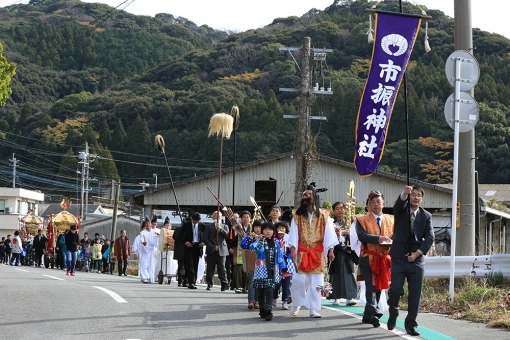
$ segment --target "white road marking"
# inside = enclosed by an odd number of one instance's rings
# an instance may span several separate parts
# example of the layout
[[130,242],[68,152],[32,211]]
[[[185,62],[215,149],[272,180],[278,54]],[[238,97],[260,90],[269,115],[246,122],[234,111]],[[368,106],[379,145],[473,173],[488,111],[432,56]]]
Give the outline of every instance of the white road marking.
[[98,286],[93,286],[91,287],[96,288],[105,292],[109,295],[115,300],[120,303],[127,303],[127,301],[121,297],[121,296],[114,292],[105,288]]
[[17,268],[16,267],[17,270],[25,272],[30,272],[28,271],[23,269]]
[[65,281],[64,279],[48,275],[41,275],[43,276],[58,280]]

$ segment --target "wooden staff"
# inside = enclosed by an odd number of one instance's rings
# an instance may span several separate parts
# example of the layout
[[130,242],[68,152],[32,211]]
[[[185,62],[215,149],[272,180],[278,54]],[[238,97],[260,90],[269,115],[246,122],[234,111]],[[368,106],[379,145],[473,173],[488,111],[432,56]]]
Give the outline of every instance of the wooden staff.
[[[219,167],[218,184],[218,188],[217,219],[216,223],[219,223],[219,219],[220,205],[219,201],[220,197],[222,162],[223,138],[229,139],[233,129],[234,118],[230,115],[223,113],[217,113],[212,116],[210,122],[209,128],[209,132],[208,136],[217,135],[220,139],[220,148]],[[218,246],[218,234],[220,230],[216,229],[216,243]]]

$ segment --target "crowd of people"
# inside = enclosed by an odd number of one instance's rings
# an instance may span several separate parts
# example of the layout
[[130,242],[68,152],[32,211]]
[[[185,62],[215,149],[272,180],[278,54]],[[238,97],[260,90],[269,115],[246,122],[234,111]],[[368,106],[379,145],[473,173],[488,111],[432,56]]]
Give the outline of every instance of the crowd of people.
[[[342,298],[348,307],[356,304],[358,281],[362,281],[365,295],[360,298],[366,301],[362,322],[379,328],[382,314],[379,304],[382,292],[388,289],[389,330],[394,329],[399,312],[399,302],[404,293],[404,281],[408,282],[408,313],[405,320],[407,334],[419,335],[416,319],[419,310],[424,273],[424,257],[432,245],[434,238],[430,213],[421,208],[424,192],[420,186],[406,186],[395,202],[392,215],[382,214],[386,203],[381,192],[371,190],[366,203],[368,212],[348,221],[345,216],[346,205],[342,202],[333,203],[333,218],[329,210],[317,208],[318,196],[315,187],[311,186],[303,193],[301,204],[293,213],[290,225],[280,219],[283,213],[278,205],[272,207],[268,220],[252,219],[251,212],[243,211],[229,220],[233,226],[225,225],[221,211],[213,212],[213,223],[202,223],[200,214],[196,212],[173,231],[167,216],[162,229],[158,228],[156,216],[151,221],[147,218],[142,222],[140,234],[131,243],[123,229],[114,243],[97,235],[91,240],[86,232],[80,241],[74,225],[56,239],[57,266],[66,271],[67,275],[74,276],[76,270],[99,273],[112,274],[118,261],[118,276],[126,275],[127,264],[131,254],[139,261],[139,275],[142,283],[155,283],[162,274],[167,281],[175,277],[179,286],[195,290],[205,270],[207,290],[214,288],[216,272],[221,291],[232,290],[240,294],[247,294],[247,309],[259,309],[259,316],[268,321],[272,320],[272,309],[277,306],[281,293],[281,307],[297,317],[302,306],[308,308],[310,317],[320,319],[321,299],[324,289],[324,273],[328,272],[330,287],[327,298],[336,306]],[[2,238],[0,245],[0,262],[14,266],[22,264],[40,266],[47,239],[39,229],[37,236],[28,235],[23,241],[17,232]],[[250,262],[249,251],[256,259]],[[172,258],[168,260],[169,248]]]

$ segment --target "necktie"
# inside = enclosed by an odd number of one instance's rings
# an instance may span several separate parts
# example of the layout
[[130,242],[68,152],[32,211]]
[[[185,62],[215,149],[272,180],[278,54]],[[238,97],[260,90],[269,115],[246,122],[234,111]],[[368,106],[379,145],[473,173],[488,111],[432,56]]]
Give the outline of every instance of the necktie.
[[415,214],[414,210],[412,213],[411,211],[410,223],[411,237],[414,241],[415,238],[414,231],[414,229]]
[[380,220],[381,220],[380,217],[377,217],[376,219],[379,229],[381,229]]

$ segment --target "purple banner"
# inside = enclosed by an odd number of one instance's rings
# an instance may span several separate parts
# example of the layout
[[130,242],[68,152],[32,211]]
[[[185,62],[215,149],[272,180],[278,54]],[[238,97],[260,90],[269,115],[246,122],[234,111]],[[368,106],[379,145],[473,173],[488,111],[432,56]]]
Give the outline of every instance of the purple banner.
[[370,70],[360,104],[356,126],[356,147],[354,163],[360,177],[370,176],[376,169],[383,154],[386,135],[397,94],[421,24],[421,18],[396,14],[376,13],[376,24],[374,45]]

